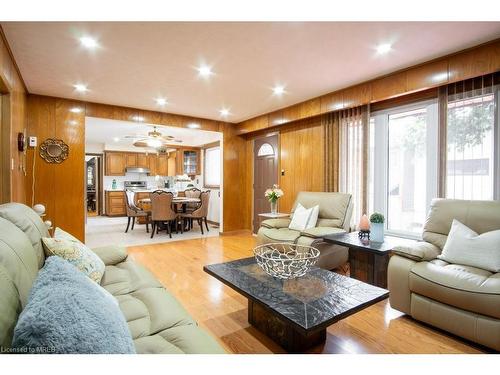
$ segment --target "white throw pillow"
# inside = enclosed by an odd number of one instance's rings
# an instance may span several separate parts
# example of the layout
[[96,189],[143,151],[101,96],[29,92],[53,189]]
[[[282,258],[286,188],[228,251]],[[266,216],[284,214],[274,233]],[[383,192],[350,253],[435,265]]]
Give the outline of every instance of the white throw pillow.
[[[315,207],[307,209],[305,208],[299,203],[294,211],[292,219],[289,225],[289,229],[300,231],[310,228],[308,226]],[[316,223],[314,223],[314,227]],[[316,220],[317,222],[317,215]],[[319,212],[319,206],[318,209]]]
[[319,205],[315,205],[317,206],[312,207],[312,212],[308,222],[306,226],[306,229],[310,229],[316,227],[317,222],[319,214]]
[[452,225],[442,252],[437,258],[453,263],[480,268],[493,272],[500,272],[500,230],[496,230],[484,233],[480,235],[454,218]]

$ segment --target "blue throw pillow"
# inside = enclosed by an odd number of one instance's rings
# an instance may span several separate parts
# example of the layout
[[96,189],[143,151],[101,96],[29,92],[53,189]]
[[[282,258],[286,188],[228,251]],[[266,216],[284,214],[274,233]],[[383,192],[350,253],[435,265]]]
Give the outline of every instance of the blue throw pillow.
[[26,307],[21,313],[14,331],[12,347],[18,352],[32,353],[135,353],[134,345],[125,319],[117,304],[103,292],[99,290],[100,286],[92,281],[67,261],[59,257],[54,256],[47,259],[44,266],[39,272],[31,290]]

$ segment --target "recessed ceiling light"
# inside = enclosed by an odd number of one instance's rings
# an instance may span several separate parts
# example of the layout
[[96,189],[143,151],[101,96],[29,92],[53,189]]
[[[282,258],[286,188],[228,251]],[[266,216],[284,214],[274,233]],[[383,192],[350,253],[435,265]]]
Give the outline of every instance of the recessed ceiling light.
[[84,36],[79,39],[82,46],[89,49],[94,49],[98,47],[99,45],[96,39],[93,38],[89,36]]
[[285,89],[284,86],[278,85],[271,90],[273,90],[273,94],[279,96],[283,95],[285,93]]
[[120,140],[120,138],[118,137],[114,137],[113,140],[115,142],[119,142]]
[[164,98],[159,98],[155,99],[156,103],[160,106],[163,106],[167,104],[167,100]]
[[393,46],[389,43],[382,43],[384,44],[379,44],[376,48],[378,54],[385,54],[391,51],[392,47]]
[[76,91],[84,93],[83,92],[89,91],[88,90],[87,85],[83,84],[76,84],[72,86],[74,87]]
[[133,120],[137,122],[142,122],[144,121],[144,117],[136,115],[132,117]]
[[196,129],[200,128],[200,124],[196,123],[191,123],[187,124],[187,127],[192,129]]
[[214,74],[210,66],[204,65],[202,65],[197,68],[197,70],[199,75],[203,77],[208,77]]
[[229,109],[225,108],[221,108],[223,109],[219,110],[220,115],[224,117],[226,117],[230,114]]
[[70,112],[75,113],[81,113],[82,111],[82,109],[78,107],[74,107],[70,109]]

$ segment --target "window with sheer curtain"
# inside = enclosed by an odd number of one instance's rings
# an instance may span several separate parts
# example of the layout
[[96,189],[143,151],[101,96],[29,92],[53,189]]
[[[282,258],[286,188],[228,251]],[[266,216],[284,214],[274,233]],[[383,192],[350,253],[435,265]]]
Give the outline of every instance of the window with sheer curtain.
[[220,147],[214,147],[205,149],[204,157],[205,161],[204,166],[204,187],[216,188],[220,187],[221,168],[220,163],[221,163],[220,154]]
[[498,153],[499,131],[495,113],[496,103],[498,103],[498,89],[495,88],[492,75],[478,79],[468,80],[448,87],[447,98],[447,126],[446,139],[447,143],[446,162],[446,197],[457,199],[488,200],[498,198],[498,191],[495,191],[495,185],[500,177],[498,173],[498,157],[495,157],[495,147]]

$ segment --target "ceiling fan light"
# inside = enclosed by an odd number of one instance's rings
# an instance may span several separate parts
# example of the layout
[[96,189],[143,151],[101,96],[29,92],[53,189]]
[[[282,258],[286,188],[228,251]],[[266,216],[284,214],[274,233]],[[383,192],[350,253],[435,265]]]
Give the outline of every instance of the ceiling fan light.
[[150,139],[146,142],[148,146],[153,148],[157,148],[162,146],[162,141],[158,139]]

